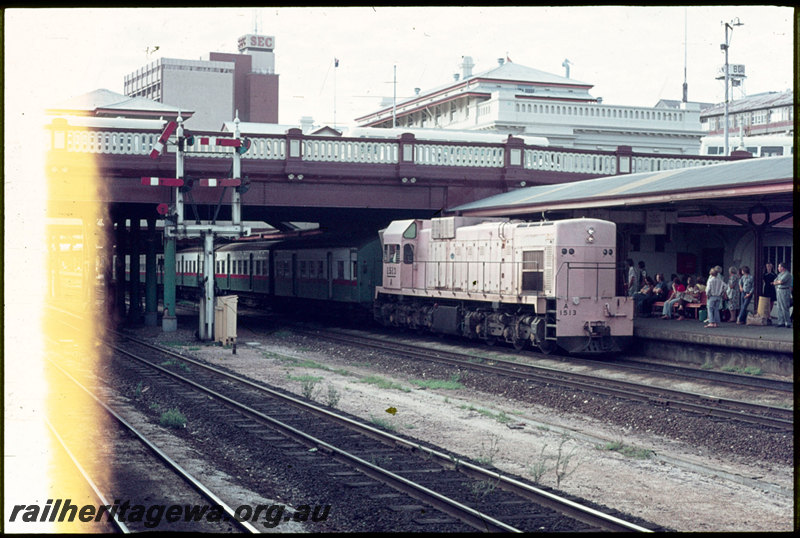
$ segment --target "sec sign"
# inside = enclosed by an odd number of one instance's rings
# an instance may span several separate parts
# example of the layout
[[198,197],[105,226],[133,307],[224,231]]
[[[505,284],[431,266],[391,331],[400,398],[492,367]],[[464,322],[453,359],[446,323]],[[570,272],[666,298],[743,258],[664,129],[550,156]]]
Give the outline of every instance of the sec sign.
[[254,49],[274,50],[274,36],[268,36],[252,34],[248,34],[239,38],[238,43],[238,49],[240,52],[247,48]]

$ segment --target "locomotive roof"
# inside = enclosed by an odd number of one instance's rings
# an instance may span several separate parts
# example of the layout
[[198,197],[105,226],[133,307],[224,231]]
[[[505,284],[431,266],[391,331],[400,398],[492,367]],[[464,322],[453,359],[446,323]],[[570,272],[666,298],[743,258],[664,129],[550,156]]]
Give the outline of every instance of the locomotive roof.
[[683,216],[703,214],[712,206],[731,211],[746,211],[755,203],[753,199],[764,195],[770,204],[770,209],[792,211],[793,156],[753,158],[717,164],[679,169],[619,175],[555,185],[547,185],[518,189],[452,208],[450,212],[469,216],[537,214],[541,212],[588,208],[609,209],[617,208],[630,210],[638,207],[663,205]]
[[335,233],[315,235],[288,239],[281,241],[277,248],[282,249],[309,248],[322,248],[361,247],[370,242],[378,239],[378,234],[371,230],[370,231],[351,233]]
[[222,246],[215,250],[218,252],[233,252],[268,249],[271,246],[280,242],[275,240],[270,241],[251,241],[233,242]]

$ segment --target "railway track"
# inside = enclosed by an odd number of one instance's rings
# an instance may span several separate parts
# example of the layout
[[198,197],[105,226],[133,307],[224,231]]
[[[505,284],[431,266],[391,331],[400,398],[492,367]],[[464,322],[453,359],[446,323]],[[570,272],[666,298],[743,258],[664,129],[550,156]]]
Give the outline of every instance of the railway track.
[[[100,525],[100,532],[112,531],[124,533],[156,531],[179,532],[260,532],[253,524],[238,517],[235,509],[226,503],[200,480],[193,476],[157,446],[75,376],[85,374],[85,367],[74,363],[66,364],[49,359],[51,370],[65,381],[59,384],[61,396],[69,395],[65,402],[71,410],[59,412],[57,421],[47,421],[50,432],[91,489],[96,500],[96,517],[93,524]],[[83,512],[85,505],[81,504],[80,520],[85,523]],[[61,530],[75,531],[70,520],[70,524]],[[91,451],[85,450],[86,446],[93,446]],[[60,514],[68,513],[65,506]],[[100,506],[108,507],[104,513]]]
[[[535,351],[513,352],[534,359],[544,358],[549,361],[561,362],[573,366],[583,366],[589,368],[603,367],[628,372],[663,374],[672,378],[708,382],[717,385],[740,389],[757,389],[794,394],[793,381],[759,377],[728,372],[706,370],[678,365],[634,358],[616,358],[606,361],[601,361],[573,356],[561,356],[557,354],[542,354]],[[240,314],[245,314],[248,318],[240,317],[239,324],[245,328],[248,324],[244,319],[251,318],[267,321],[271,323],[275,322],[272,315],[256,309],[241,307]],[[379,328],[369,333],[385,335],[387,339],[397,340],[398,331],[386,332]],[[487,349],[484,343],[479,345],[483,349]],[[197,309],[188,309],[195,313]],[[376,341],[382,339],[375,336]],[[426,345],[423,340],[421,347]],[[332,333],[338,329],[332,329]]]
[[[125,335],[112,349],[136,361],[137,367],[169,376],[169,383],[182,385],[181,392],[192,391],[197,399],[213,399],[236,412],[229,417],[247,431],[259,432],[262,444],[273,446],[286,445],[286,438],[298,446],[293,450],[315,464],[344,466],[323,471],[352,486],[378,482],[394,490],[394,495],[399,493],[475,530],[512,532],[523,531],[594,530],[647,532],[646,528],[582,505],[493,470],[484,468],[458,457],[384,431],[359,421],[198,361]],[[164,367],[143,355],[166,357],[189,367]]]
[[296,333],[349,345],[370,348],[378,351],[395,354],[412,359],[439,363],[464,369],[504,376],[598,394],[602,394],[626,400],[638,401],[720,419],[740,421],[785,431],[793,431],[793,410],[741,401],[720,398],[659,387],[556,369],[544,366],[524,364],[498,359],[485,359],[466,353],[437,350],[426,347],[373,337],[329,330],[309,330],[293,329]]

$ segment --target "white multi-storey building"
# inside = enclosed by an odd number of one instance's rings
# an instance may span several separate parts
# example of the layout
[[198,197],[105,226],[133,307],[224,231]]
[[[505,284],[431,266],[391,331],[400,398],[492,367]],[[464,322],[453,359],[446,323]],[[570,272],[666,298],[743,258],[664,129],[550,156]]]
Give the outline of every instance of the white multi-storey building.
[[226,121],[233,119],[233,78],[234,66],[233,62],[225,62],[160,58],[125,77],[125,94],[131,96],[140,96],[178,107],[195,110],[194,117],[186,123],[197,129],[217,129]]
[[240,120],[251,122],[278,123],[278,76],[275,71],[274,37],[251,34],[239,37],[238,46],[240,54],[211,52],[208,60],[193,60],[161,58],[124,77],[125,94],[134,97],[144,97],[180,108],[195,110],[194,117],[186,123],[190,128],[205,130],[218,130],[226,122],[231,121],[238,110]]
[[599,150],[614,150],[620,146],[630,146],[635,152],[698,155],[702,134],[700,121],[700,105],[696,103],[681,103],[678,108],[624,106],[604,104],[601,99],[590,96],[591,84],[560,76],[499,59],[497,67],[476,75],[472,75],[473,61],[466,55],[461,64],[462,73],[454,75],[454,81],[355,119],[360,127],[432,128],[493,131],[507,134],[546,137],[552,146]]

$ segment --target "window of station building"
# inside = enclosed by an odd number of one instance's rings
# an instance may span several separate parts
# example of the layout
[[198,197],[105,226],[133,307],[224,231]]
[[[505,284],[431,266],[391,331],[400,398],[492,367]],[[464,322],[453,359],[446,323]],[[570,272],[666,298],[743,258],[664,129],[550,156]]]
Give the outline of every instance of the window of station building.
[[779,146],[761,146],[761,157],[770,156],[779,156],[783,155],[783,147]]
[[631,251],[637,252],[640,251],[641,245],[641,236],[637,234],[632,234],[630,237],[631,247]]
[[543,278],[544,274],[544,251],[523,251],[522,266],[522,286],[521,290],[524,292],[542,291],[544,282]]
[[665,247],[667,242],[668,236],[666,235],[656,235],[654,238],[654,252],[665,252]]
[[337,263],[337,279],[342,280],[345,278],[344,273],[345,266],[344,265],[344,261],[342,260],[338,260]]
[[777,265],[780,263],[789,263],[792,259],[792,246],[770,246],[768,247],[763,247],[763,263],[773,263],[773,269],[777,274]]

